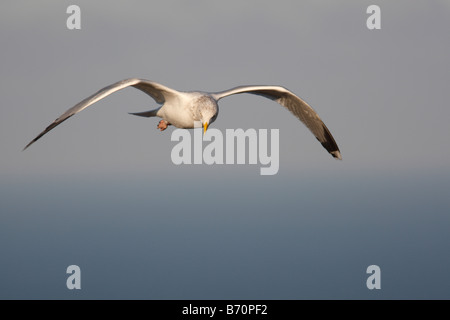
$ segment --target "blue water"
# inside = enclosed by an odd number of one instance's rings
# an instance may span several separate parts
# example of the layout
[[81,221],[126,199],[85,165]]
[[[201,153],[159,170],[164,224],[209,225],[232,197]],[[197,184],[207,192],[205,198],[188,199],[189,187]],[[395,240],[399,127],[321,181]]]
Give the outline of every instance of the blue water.
[[[279,175],[271,178],[214,175],[185,174],[178,178],[168,177],[123,176],[114,178],[103,176],[16,177],[4,175],[0,183],[0,254],[1,258],[0,299],[322,299],[450,299],[450,257],[449,253],[450,201],[448,195],[450,175],[433,174],[365,175],[345,177]],[[66,268],[73,263],[81,268],[81,290],[68,290],[66,286]],[[369,290],[366,286],[366,268],[373,263],[381,268],[381,290]]]

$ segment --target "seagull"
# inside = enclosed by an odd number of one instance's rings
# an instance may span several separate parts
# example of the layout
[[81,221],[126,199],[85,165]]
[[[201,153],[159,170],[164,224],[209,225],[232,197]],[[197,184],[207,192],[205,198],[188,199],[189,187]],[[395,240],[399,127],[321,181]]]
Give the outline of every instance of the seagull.
[[143,117],[157,117],[162,118],[157,126],[160,131],[164,131],[170,125],[180,128],[188,129],[202,126],[204,134],[209,125],[215,121],[218,115],[218,101],[223,98],[235,94],[248,93],[258,95],[275,101],[287,109],[307,127],[322,145],[334,158],[342,160],[339,148],[330,132],[318,115],[306,102],[287,89],[281,86],[261,85],[253,85],[239,86],[228,90],[217,92],[211,92],[191,91],[187,92],[174,90],[158,83],[144,79],[130,78],[109,85],[83,100],[65,112],[52,123],[26,146],[23,151],[48,132],[77,113],[115,92],[131,86],[142,91],[152,97],[161,106],[153,110],[131,114]]

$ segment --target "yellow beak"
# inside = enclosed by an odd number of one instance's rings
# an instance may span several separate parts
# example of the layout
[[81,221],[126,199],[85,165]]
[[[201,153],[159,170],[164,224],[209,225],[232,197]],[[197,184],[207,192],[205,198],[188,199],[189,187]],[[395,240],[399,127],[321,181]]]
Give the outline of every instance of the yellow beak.
[[208,127],[208,123],[206,121],[203,126],[204,128],[204,133],[205,133]]

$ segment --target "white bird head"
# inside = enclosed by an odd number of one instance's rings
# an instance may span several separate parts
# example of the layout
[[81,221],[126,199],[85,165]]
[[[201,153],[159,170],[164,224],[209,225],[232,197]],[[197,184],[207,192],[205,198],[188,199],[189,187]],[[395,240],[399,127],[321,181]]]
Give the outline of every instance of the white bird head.
[[211,97],[207,96],[202,96],[202,98],[197,101],[197,105],[198,111],[200,114],[200,120],[202,125],[204,129],[204,133],[205,133],[209,125],[215,121],[217,117],[219,111],[218,106],[216,100]]

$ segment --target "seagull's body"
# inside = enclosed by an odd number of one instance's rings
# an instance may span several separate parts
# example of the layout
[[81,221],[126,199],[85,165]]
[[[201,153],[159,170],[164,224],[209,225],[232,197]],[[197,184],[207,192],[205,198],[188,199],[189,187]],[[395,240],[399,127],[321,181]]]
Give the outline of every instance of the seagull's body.
[[24,150],[52,129],[75,114],[98,101],[115,92],[130,86],[139,89],[152,97],[161,107],[149,111],[132,114],[145,117],[157,117],[162,118],[157,128],[162,131],[166,129],[169,124],[179,128],[193,128],[200,122],[205,132],[211,123],[215,121],[219,110],[218,101],[223,98],[234,94],[245,93],[260,95],[275,101],[289,110],[302,122],[306,125],[328,152],[337,159],[342,159],[339,149],[333,137],[318,115],[307,103],[287,89],[280,86],[242,86],[233,88],[229,90],[213,93],[196,91],[186,92],[177,91],[155,82],[142,79],[131,78],[117,82],[100,90],[69,109],[59,117],[25,147]]

